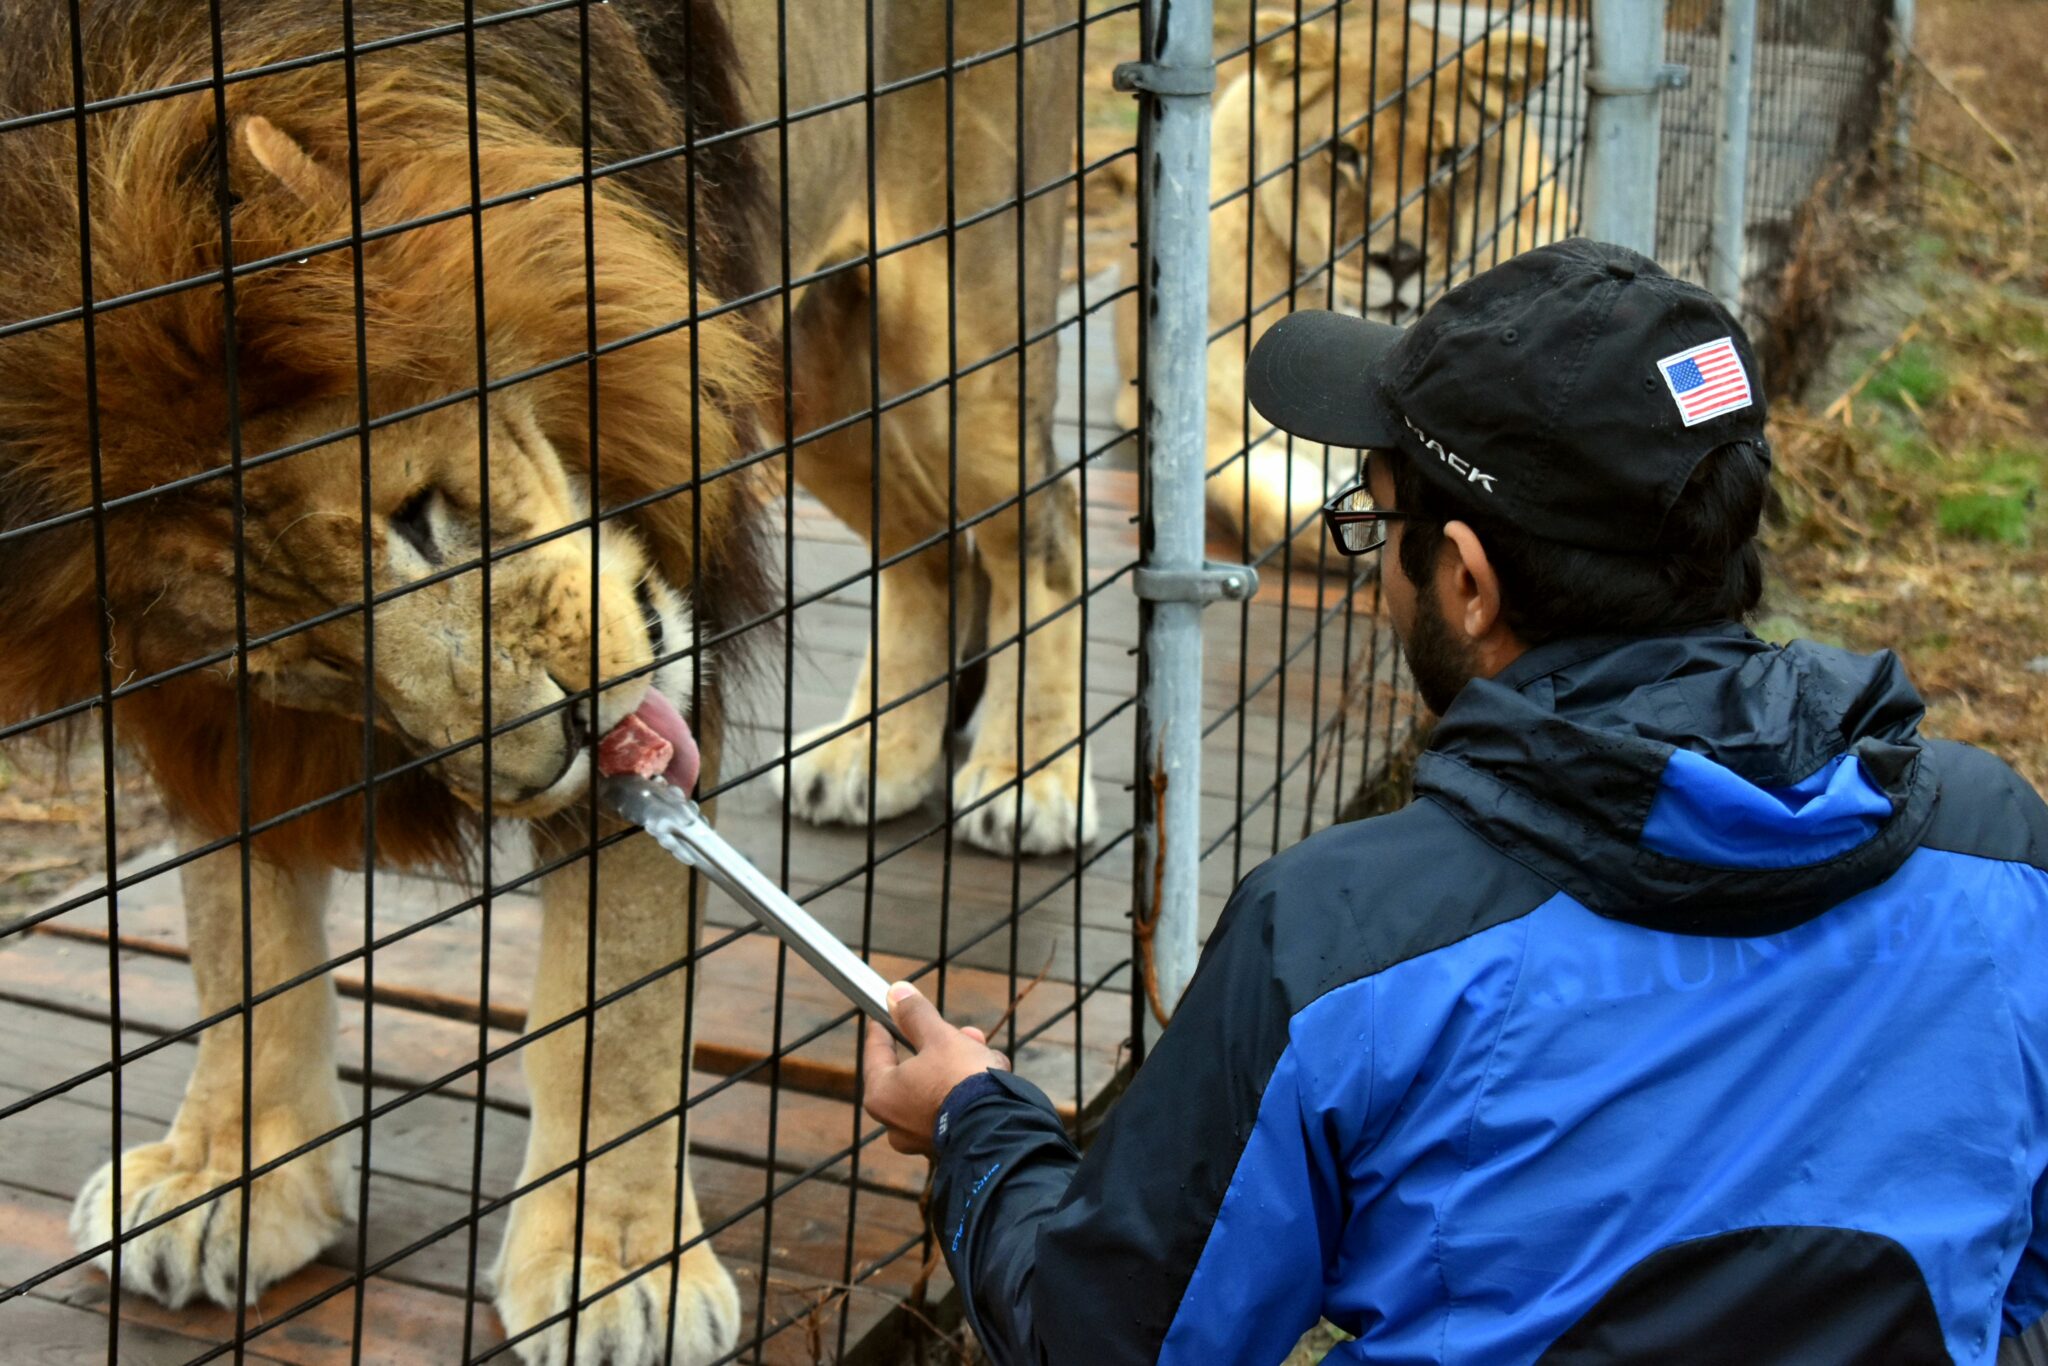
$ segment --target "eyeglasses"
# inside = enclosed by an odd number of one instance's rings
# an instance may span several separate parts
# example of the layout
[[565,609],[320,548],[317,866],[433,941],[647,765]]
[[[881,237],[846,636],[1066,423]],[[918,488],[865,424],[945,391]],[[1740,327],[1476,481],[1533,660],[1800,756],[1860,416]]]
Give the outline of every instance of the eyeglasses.
[[1380,548],[1386,540],[1386,523],[1397,520],[1417,520],[1415,515],[1376,507],[1367,479],[1362,477],[1325,502],[1322,511],[1324,523],[1337,549],[1347,556],[1361,555]]

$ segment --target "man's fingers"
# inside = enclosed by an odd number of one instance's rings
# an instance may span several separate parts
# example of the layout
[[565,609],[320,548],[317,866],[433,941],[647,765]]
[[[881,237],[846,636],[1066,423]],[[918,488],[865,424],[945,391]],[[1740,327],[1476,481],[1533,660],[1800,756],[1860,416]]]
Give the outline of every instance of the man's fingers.
[[960,1032],[968,1038],[979,1044],[986,1044],[987,1038],[986,1033],[977,1026],[962,1026]]
[[894,1039],[874,1020],[867,1020],[863,1022],[864,1029],[863,1046],[865,1069],[871,1087],[875,1078],[884,1071],[895,1066],[897,1062]]
[[899,1028],[914,1047],[923,1052],[927,1046],[952,1028],[939,1014],[936,1008],[911,985],[899,982],[889,988],[889,1002],[892,1014]]

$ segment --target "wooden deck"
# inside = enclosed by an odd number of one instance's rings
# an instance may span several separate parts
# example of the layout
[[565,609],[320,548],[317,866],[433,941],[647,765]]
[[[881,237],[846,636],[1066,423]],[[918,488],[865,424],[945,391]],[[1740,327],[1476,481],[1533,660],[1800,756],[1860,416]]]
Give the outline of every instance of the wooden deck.
[[[851,940],[892,977],[943,963],[940,988],[953,1018],[992,1027],[1012,1005],[1016,1064],[1070,1111],[1085,1106],[1115,1074],[1128,1036],[1136,607],[1123,571],[1136,556],[1135,477],[1111,455],[1088,467],[1088,705],[1103,838],[1085,855],[1010,862],[958,844],[948,860],[938,805],[884,825],[867,832],[794,826],[785,849],[780,808],[766,775],[728,791],[718,808],[721,830]],[[777,1002],[777,948],[735,907],[714,898],[707,912],[716,946],[699,967],[691,1133],[697,1190],[718,1251],[741,1283],[757,1360],[782,1364],[836,1360],[891,1316],[925,1263],[918,1202],[925,1166],[880,1144],[852,1104],[855,1036],[836,995],[796,961]],[[474,1354],[500,1341],[485,1282],[504,1216],[483,1219],[473,1265],[467,1224],[473,1186],[488,1200],[512,1186],[528,1121],[516,1057],[489,1068],[479,1109],[474,1074],[407,1099],[372,1125],[362,1343],[353,1343],[356,1229],[250,1310],[248,1361],[304,1363],[460,1361],[466,1319]],[[1374,735],[1393,729],[1384,632],[1374,632],[1371,588],[1268,573],[1255,603],[1208,613],[1202,917],[1205,934],[1240,872],[1272,851],[1331,818],[1368,758],[1359,730],[1368,691],[1345,680],[1377,650]],[[477,1056],[480,1021],[493,1047],[519,1036],[536,955],[538,908],[525,892],[498,897],[490,915],[489,1011],[479,1009],[478,940],[486,921],[473,910],[421,927],[468,893],[451,883],[379,876],[373,904],[376,934],[413,933],[376,951],[376,998],[365,1003],[358,969],[339,971],[343,1064],[362,1058],[363,1031],[374,1020],[373,1099],[380,1105],[426,1087]],[[0,942],[0,1110],[104,1065],[109,1047],[106,920],[97,902]],[[73,1255],[65,1223],[73,1193],[113,1148],[110,1082],[100,1076],[0,1119],[0,1289],[19,1284]],[[866,582],[796,609],[793,675],[770,668],[731,740],[727,772],[737,774],[782,752],[783,685],[798,730],[836,717],[869,634]],[[124,1052],[173,1034],[196,1019],[175,874],[147,881],[122,897],[120,964]],[[81,1267],[0,1304],[0,1356],[9,1361],[105,1361],[109,1288],[100,1273]],[[211,1307],[169,1312],[131,1295],[121,1301],[120,1362],[185,1362],[231,1338],[235,1316]],[[122,1143],[157,1138],[177,1106],[195,1045],[164,1045],[122,1067]],[[798,595],[865,567],[867,547],[812,504],[794,507]],[[337,954],[362,943],[362,885],[342,879],[329,920]],[[1066,440],[1102,439],[1092,413],[1064,411]],[[1347,740],[1316,745],[1348,705]],[[496,875],[511,877],[525,854],[506,848]],[[483,1120],[482,1167],[472,1172],[473,1125]],[[765,1086],[769,1057],[780,1056],[781,1087]]]

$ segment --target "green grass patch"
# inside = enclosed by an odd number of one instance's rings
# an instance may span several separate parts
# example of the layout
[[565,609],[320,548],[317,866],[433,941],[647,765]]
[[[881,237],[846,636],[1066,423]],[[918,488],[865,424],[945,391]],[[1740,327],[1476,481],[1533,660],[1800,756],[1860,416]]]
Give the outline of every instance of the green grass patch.
[[2033,500],[2030,496],[1979,490],[1943,496],[1937,506],[1938,527],[1943,534],[1956,538],[2024,547],[2031,539],[2030,526]]
[[2044,476],[2048,471],[2048,451],[2030,448],[2000,448],[1963,457],[1952,472],[1964,478],[1950,485],[1937,502],[1937,525],[1942,534],[1956,538],[2020,547],[2031,544]]
[[1921,232],[1913,235],[1907,247],[1908,256],[1916,263],[1938,263],[1947,261],[1951,254],[1951,245],[1945,236],[1929,232]]
[[1871,397],[1900,408],[1907,407],[1907,400],[1924,409],[1939,399],[1947,390],[1947,378],[1939,361],[1929,349],[1916,343],[1907,346],[1873,376],[1865,390]]
[[2012,322],[2002,339],[2009,345],[2037,355],[2048,354],[2048,315],[2039,311],[2014,309],[2008,316]]
[[2036,354],[2048,353],[2048,315],[2038,309],[2001,299],[1968,319],[1964,327],[1965,335],[1982,344]]

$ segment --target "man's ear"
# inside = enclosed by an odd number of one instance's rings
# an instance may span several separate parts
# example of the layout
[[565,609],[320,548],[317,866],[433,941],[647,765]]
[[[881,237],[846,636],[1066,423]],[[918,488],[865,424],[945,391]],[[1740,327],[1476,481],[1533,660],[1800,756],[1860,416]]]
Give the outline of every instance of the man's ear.
[[1445,569],[1450,581],[1444,586],[1444,617],[1475,645],[1484,648],[1498,631],[1504,631],[1501,586],[1497,574],[1477,534],[1465,523],[1453,520],[1443,526],[1447,550]]
[[238,122],[237,133],[240,143],[263,173],[276,180],[307,208],[325,210],[347,202],[348,188],[341,174],[315,160],[298,141],[261,115],[248,115]]

